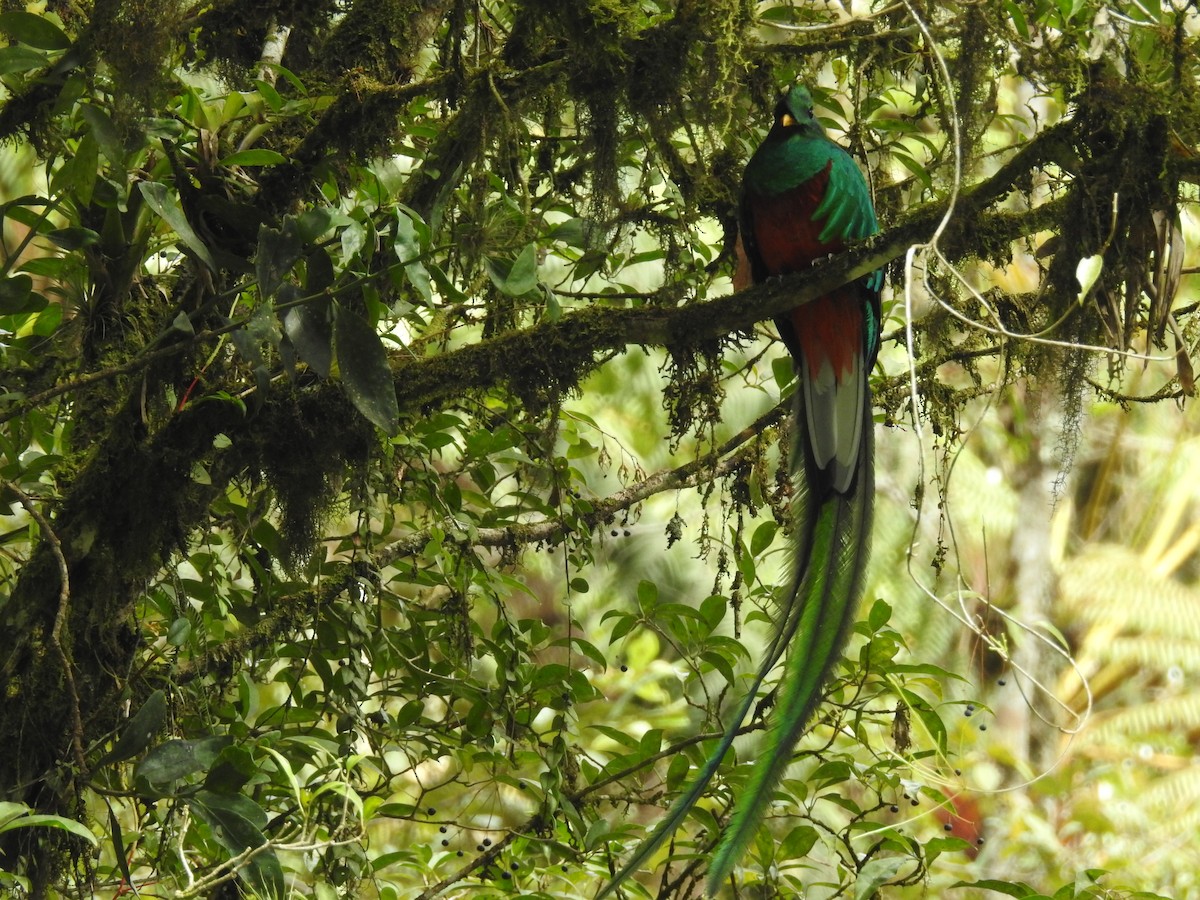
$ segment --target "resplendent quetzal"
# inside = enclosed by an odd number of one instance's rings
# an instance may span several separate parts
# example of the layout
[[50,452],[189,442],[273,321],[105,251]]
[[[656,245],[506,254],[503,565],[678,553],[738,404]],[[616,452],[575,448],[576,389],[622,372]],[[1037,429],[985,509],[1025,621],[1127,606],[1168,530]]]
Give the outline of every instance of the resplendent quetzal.
[[[868,380],[879,346],[881,272],[876,272],[776,318],[776,325],[793,358],[797,376],[790,466],[794,490],[794,567],[772,638],[752,685],[720,743],[694,781],[600,896],[634,874],[675,830],[704,791],[756,699],[759,688],[781,657],[787,657],[767,738],[709,866],[707,895],[714,895],[752,841],[798,743],[822,698],[822,690],[855,618],[869,552],[874,487],[872,411]],[[852,157],[823,133],[807,89],[797,84],[779,98],[773,126],[746,166],[740,209],[741,238],[754,282],[803,271],[815,262],[879,231],[866,181]]]

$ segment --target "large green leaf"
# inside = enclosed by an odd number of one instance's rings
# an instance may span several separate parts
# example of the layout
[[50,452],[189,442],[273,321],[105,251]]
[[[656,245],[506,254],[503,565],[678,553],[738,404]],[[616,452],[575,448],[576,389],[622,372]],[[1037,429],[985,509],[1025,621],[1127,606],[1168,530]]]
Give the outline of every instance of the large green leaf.
[[165,693],[161,690],[157,690],[150,694],[138,710],[125,724],[113,748],[96,763],[96,768],[129,759],[138,754],[148,746],[151,740],[165,724],[168,710]]
[[223,749],[231,744],[232,739],[224,735],[215,735],[191,740],[170,740],[153,748],[138,764],[135,770],[135,778],[137,782],[164,789],[174,782],[196,773],[208,770],[214,763]]
[[179,236],[183,243],[214,273],[218,267],[209,249],[192,228],[182,209],[166,184],[159,182],[142,181],[137,186],[148,204]]
[[287,310],[283,318],[284,334],[291,343],[299,357],[323,378],[329,377],[333,358],[333,329],[329,313],[330,304],[326,297],[317,300],[299,304]]
[[255,267],[260,293],[265,297],[272,297],[278,289],[284,278],[303,254],[304,246],[298,231],[294,217],[286,217],[282,229],[277,229],[261,226],[259,231]]
[[867,900],[875,894],[879,888],[894,878],[901,868],[913,861],[909,858],[903,857],[883,857],[870,860],[863,865],[859,872],[856,880],[854,894],[855,900]]
[[71,46],[71,38],[57,25],[45,17],[24,11],[11,11],[0,14],[0,32],[31,47],[43,50],[65,50]]
[[349,397],[359,411],[370,421],[390,436],[399,431],[399,409],[386,352],[378,334],[365,320],[335,303],[333,329],[335,354],[341,378]]
[[286,161],[286,157],[274,150],[258,148],[240,151],[234,153],[222,159],[220,163],[225,166],[263,166],[276,165]]
[[[208,825],[218,843],[234,858],[249,850],[262,847],[268,842],[262,830],[267,825],[267,815],[259,805],[243,795],[227,795],[201,790],[187,801],[194,814]],[[267,897],[283,897],[285,890],[282,868],[274,851],[268,848],[253,855],[239,871],[239,875],[254,889]]]
[[0,315],[8,315],[26,311],[31,307],[34,295],[32,289],[32,278],[26,274],[18,274],[11,277],[0,279]]
[[503,294],[514,297],[521,297],[536,288],[538,283],[537,270],[537,246],[531,243],[526,246],[511,263],[504,260],[490,259],[485,260],[488,274],[494,284]]
[[0,49],[0,76],[20,72],[25,72],[40,68],[47,64],[46,56],[42,53],[24,46],[15,44]]
[[49,827],[64,830],[84,839],[94,845],[98,844],[98,840],[94,834],[79,822],[62,816],[43,814],[31,814],[29,808],[23,804],[0,800],[0,834],[17,828],[36,827]]

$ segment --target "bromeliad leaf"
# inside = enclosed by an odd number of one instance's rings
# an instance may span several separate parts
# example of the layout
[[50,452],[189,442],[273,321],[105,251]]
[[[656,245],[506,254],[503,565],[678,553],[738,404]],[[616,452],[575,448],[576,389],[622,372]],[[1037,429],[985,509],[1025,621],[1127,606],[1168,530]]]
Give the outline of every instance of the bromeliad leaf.
[[333,327],[333,344],[340,374],[348,396],[358,410],[370,421],[390,436],[396,434],[399,428],[399,409],[386,353],[379,335],[365,320],[335,303]]

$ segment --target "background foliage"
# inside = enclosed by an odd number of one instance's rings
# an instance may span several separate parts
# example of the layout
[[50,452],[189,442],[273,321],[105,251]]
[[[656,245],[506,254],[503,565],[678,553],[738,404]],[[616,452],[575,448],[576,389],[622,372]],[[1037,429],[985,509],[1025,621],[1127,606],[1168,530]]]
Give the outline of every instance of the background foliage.
[[[1188,895],[1197,881],[1200,784],[1190,760],[1200,709],[1189,680],[1200,667],[1191,395],[1196,182],[1200,182],[1196,4],[1086,1],[853,4],[595,0],[321,0],[312,3],[168,0],[5,3],[0,18],[3,256],[0,286],[0,686],[0,890],[19,896],[430,896],[468,893],[590,897],[684,783],[752,672],[787,554],[788,489],[777,452],[792,374],[764,319],[822,289],[887,264],[892,298],[875,390],[880,430],[875,564],[860,624],[765,832],[736,875],[736,896]],[[813,274],[730,295],[738,181],[780,87],[799,76],[814,86],[821,116],[870,171],[884,235]],[[691,897],[762,729],[758,711],[704,802],[631,896]]]

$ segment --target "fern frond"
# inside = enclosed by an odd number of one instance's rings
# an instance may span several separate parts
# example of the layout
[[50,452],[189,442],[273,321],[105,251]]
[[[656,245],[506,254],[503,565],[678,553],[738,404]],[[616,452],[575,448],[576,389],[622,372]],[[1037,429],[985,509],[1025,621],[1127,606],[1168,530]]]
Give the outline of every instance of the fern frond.
[[1103,662],[1111,664],[1126,664],[1153,671],[1164,672],[1171,667],[1177,667],[1186,673],[1200,672],[1200,641],[1173,638],[1156,635],[1143,635],[1132,637],[1118,637],[1097,648],[1094,654]]
[[1067,621],[1081,621],[1089,625],[1102,624],[1124,631],[1163,635],[1200,641],[1200,592],[1174,580],[1155,575],[1144,557],[1118,545],[1098,543],[1078,556],[1063,563],[1059,576],[1059,600]]
[[1081,737],[1086,741],[1115,741],[1128,736],[1167,732],[1175,732],[1200,729],[1200,695],[1187,694],[1179,696],[1150,701],[1095,718],[1094,723]]

